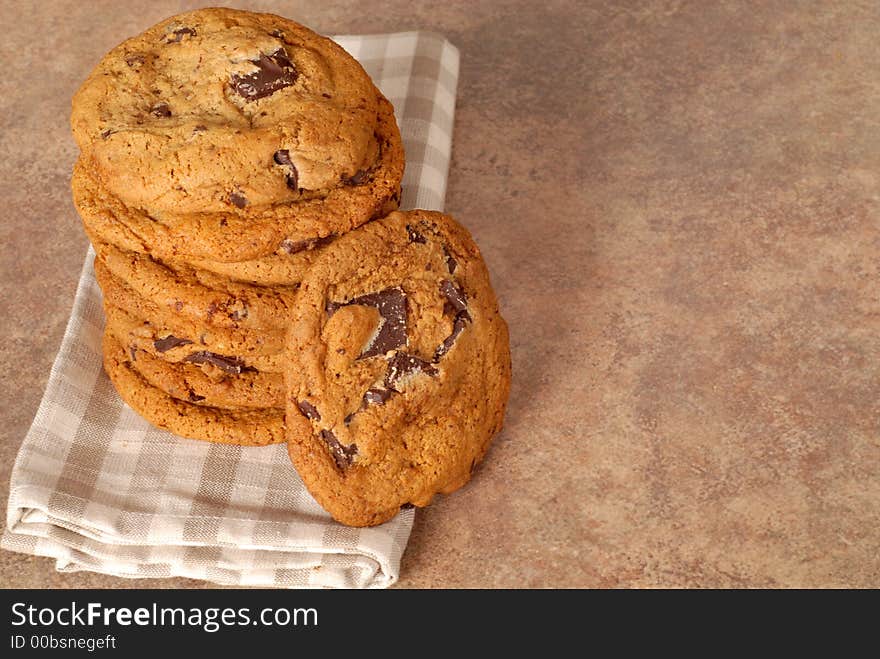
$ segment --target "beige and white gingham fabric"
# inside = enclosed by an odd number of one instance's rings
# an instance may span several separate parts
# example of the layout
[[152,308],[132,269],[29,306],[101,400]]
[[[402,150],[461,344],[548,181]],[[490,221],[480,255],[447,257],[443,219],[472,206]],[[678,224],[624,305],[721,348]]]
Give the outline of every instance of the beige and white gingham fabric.
[[[336,524],[310,496],[291,465],[284,446],[246,448],[182,439],[149,425],[121,401],[101,368],[102,307],[100,291],[94,278],[90,249],[79,283],[70,320],[34,422],[21,447],[12,474],[3,549],[54,557],[60,571],[88,570],[128,577],[189,577],[230,585],[290,587],[385,587],[395,582],[413,520],[412,509],[381,526],[361,530]],[[442,209],[449,163],[459,59],[457,49],[440,36],[420,31],[384,35],[336,37],[337,41],[361,62],[394,106],[408,157],[401,205],[405,208]]]

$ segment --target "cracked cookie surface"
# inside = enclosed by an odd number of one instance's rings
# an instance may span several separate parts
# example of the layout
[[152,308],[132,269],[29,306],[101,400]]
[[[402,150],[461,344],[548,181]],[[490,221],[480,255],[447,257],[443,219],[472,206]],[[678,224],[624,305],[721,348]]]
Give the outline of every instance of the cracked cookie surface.
[[302,284],[288,335],[286,374],[288,447],[291,459],[314,497],[340,522],[358,526],[378,524],[390,518],[404,505],[427,506],[434,494],[450,492],[465,484],[501,426],[509,389],[510,367],[508,336],[482,257],[467,231],[448,216],[428,211],[396,212],[337,239],[323,251]]

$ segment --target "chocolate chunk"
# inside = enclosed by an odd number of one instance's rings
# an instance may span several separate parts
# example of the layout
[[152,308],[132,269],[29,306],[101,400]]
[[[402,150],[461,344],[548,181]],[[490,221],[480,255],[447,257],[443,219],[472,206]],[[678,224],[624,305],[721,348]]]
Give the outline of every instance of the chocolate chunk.
[[337,310],[345,305],[345,303],[338,303],[328,300],[325,306],[325,310],[329,315],[333,315]]
[[345,446],[341,444],[332,431],[328,430],[322,430],[320,434],[321,439],[325,441],[330,449],[333,458],[337,466],[342,469],[351,465],[357,452],[357,446],[353,444],[349,446]]
[[234,191],[229,194],[229,201],[238,208],[241,209],[245,208],[248,202],[246,197],[238,191]]
[[158,352],[163,353],[171,349],[182,346],[192,344],[193,341],[183,338],[179,338],[172,335],[169,335],[165,337],[154,341],[154,347]]
[[142,65],[145,61],[144,55],[140,54],[133,54],[126,57],[124,61],[130,67],[138,66]]
[[289,155],[289,150],[285,149],[274,152],[273,159],[275,163],[281,166],[289,167],[289,170],[286,175],[286,182],[289,189],[298,190],[298,173],[296,168]]
[[467,299],[465,293],[460,289],[450,280],[443,280],[440,284],[440,292],[446,299],[448,304],[444,311],[451,310],[459,313],[463,312],[467,314]]
[[355,174],[350,177],[343,176],[342,181],[345,185],[350,186],[356,186],[362,184],[366,180],[368,172],[362,169],[363,170],[358,170]]
[[233,75],[231,79],[231,85],[236,92],[248,102],[268,96],[283,88],[293,85],[298,76],[298,71],[289,59],[285,50],[281,48],[270,55],[261,54],[259,59],[250,61],[258,67],[256,72],[245,75]]
[[407,309],[406,296],[402,288],[396,287],[361,296],[346,303],[346,305],[358,305],[374,307],[378,310],[382,320],[377,333],[371,342],[357,359],[362,359],[385,354],[389,351],[405,346],[407,342]]
[[411,226],[407,224],[407,230],[410,243],[415,243],[426,244],[426,240],[424,236],[419,233]]
[[158,103],[151,107],[150,112],[153,115],[157,117],[170,117],[172,113],[169,106],[165,103]]
[[395,386],[400,380],[407,376],[421,372],[431,376],[437,375],[437,370],[432,364],[417,357],[403,352],[397,352],[389,363],[389,368],[385,378],[385,386],[396,391]]
[[229,374],[239,374],[246,370],[250,370],[245,365],[243,361],[237,358],[225,356],[207,351],[200,351],[189,354],[183,361],[198,364],[210,364]]
[[443,249],[445,256],[446,263],[450,274],[454,274],[457,267],[457,262],[451,254],[446,246],[444,244]]
[[364,405],[377,404],[384,404],[391,396],[393,392],[387,389],[373,388],[367,390],[363,398]]
[[311,240],[293,241],[289,239],[284,239],[279,246],[280,249],[287,254],[293,254],[308,249],[312,242]]
[[274,162],[279,165],[293,165],[289,155],[289,150],[283,149],[284,150],[279,150],[274,153],[273,158]]
[[269,34],[274,37],[280,39],[284,37],[284,33],[280,30],[278,29],[274,29],[276,30],[272,30]]
[[440,284],[440,292],[446,299],[443,313],[455,316],[451,333],[436,350],[433,361],[436,362],[450,350],[467,323],[472,320],[467,308],[467,299],[465,293],[450,280],[443,280]]
[[107,139],[113,132],[115,132],[110,129],[105,129],[107,130],[102,131],[100,135],[102,139]]
[[433,361],[436,362],[450,350],[458,336],[464,329],[466,324],[471,320],[469,314],[465,311],[461,311],[455,318],[452,332],[436,350]]
[[371,388],[366,391],[364,395],[359,409],[347,415],[344,420],[345,425],[348,426],[354,418],[358,412],[370,405],[380,405],[385,403],[391,396],[394,392],[388,389],[376,388]]
[[334,237],[333,234],[322,238],[315,238],[299,241],[295,241],[288,239],[283,240],[279,246],[279,249],[288,254],[293,254],[302,251],[326,245],[333,241]]
[[188,396],[188,400],[193,403],[196,403],[205,400],[205,398],[206,397],[195,394],[193,391],[189,391]]
[[186,36],[196,36],[196,31],[192,28],[188,27],[185,27],[174,30],[169,36],[168,34],[167,43],[179,43]]
[[307,401],[303,400],[298,402],[297,405],[302,414],[307,418],[311,420],[321,421],[321,416],[317,409],[313,405]]

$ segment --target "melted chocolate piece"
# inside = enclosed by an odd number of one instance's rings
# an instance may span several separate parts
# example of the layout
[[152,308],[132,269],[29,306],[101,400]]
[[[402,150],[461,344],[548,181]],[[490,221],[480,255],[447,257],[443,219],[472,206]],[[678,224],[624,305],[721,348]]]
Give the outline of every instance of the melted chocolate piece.
[[196,403],[205,400],[205,398],[206,397],[195,394],[193,391],[189,391],[188,396],[188,398],[189,402]]
[[440,284],[440,292],[446,299],[443,313],[454,316],[453,328],[451,333],[436,350],[433,360],[435,363],[451,349],[455,341],[464,329],[466,324],[472,320],[467,308],[467,298],[463,290],[459,289],[451,280],[443,280]]
[[457,267],[457,262],[451,254],[446,246],[444,244],[443,249],[446,259],[446,263],[450,274],[454,274]]
[[298,173],[296,168],[289,155],[289,150],[284,149],[274,152],[273,159],[276,164],[290,168],[286,175],[286,183],[289,188],[293,190],[298,190]]
[[245,208],[248,202],[245,196],[239,192],[234,191],[229,194],[229,201],[238,208],[241,209]]
[[279,165],[293,165],[289,155],[289,150],[283,149],[284,150],[279,150],[274,153],[273,158],[274,162]]
[[154,347],[158,352],[163,353],[171,349],[182,346],[192,344],[193,341],[183,338],[179,338],[172,335],[169,335],[165,337],[154,341]]
[[169,106],[165,103],[157,103],[150,109],[150,113],[154,116],[159,117],[170,117],[172,113]]
[[435,363],[451,349],[460,333],[464,330],[465,326],[470,320],[469,314],[465,311],[458,314],[455,318],[452,332],[436,350],[433,360]]
[[282,38],[284,37],[284,33],[280,30],[278,29],[274,29],[276,30],[272,30],[269,34],[274,37],[277,38]]
[[391,390],[379,388],[371,388],[366,391],[362,399],[361,405],[359,409],[347,415],[344,420],[345,425],[348,426],[357,414],[359,412],[370,405],[380,405],[385,403],[391,396],[395,392]]
[[393,392],[387,389],[371,388],[366,391],[363,398],[363,402],[365,405],[376,404],[384,404],[391,396]]
[[293,85],[299,75],[297,70],[288,57],[284,48],[280,48],[270,55],[261,54],[259,59],[250,61],[258,67],[256,72],[245,75],[232,75],[231,84],[235,92],[247,101],[251,101],[266,97],[281,89]]
[[368,173],[367,170],[361,169],[356,172],[355,174],[350,177],[342,176],[342,181],[344,185],[351,186],[356,186],[362,184],[367,178]]
[[196,364],[210,364],[229,374],[239,374],[247,370],[252,370],[245,366],[244,362],[238,358],[225,356],[207,351],[199,351],[191,354],[184,359],[184,361]]
[[364,295],[349,301],[344,305],[356,305],[369,306],[377,309],[382,319],[378,332],[371,342],[357,359],[362,359],[385,354],[389,351],[405,346],[407,342],[407,309],[406,296],[402,288],[396,287],[377,292]]
[[279,246],[282,251],[288,254],[292,254],[309,249],[311,249],[329,244],[334,238],[333,234],[322,238],[316,238],[298,241],[287,239],[283,240]]
[[419,233],[411,226],[407,225],[407,229],[409,240],[412,243],[426,244],[426,240],[424,236]]
[[417,357],[403,352],[397,352],[389,362],[389,368],[385,378],[385,386],[396,391],[395,386],[400,380],[407,376],[420,372],[430,376],[437,376],[437,370],[432,364]]
[[440,284],[440,292],[446,299],[449,307],[456,312],[460,313],[462,312],[467,313],[467,299],[465,293],[460,289],[450,280],[443,280]]
[[107,130],[102,131],[100,135],[102,139],[107,139],[114,131],[110,129],[105,129]]
[[337,466],[342,469],[351,465],[357,452],[357,446],[353,444],[349,446],[345,446],[341,444],[331,430],[321,430],[320,435],[321,439],[326,442],[330,450],[332,456]]
[[189,27],[184,27],[174,30],[169,36],[168,34],[167,43],[180,43],[185,36],[195,36],[196,32],[193,28]]
[[302,414],[308,419],[313,420],[320,421],[321,416],[317,409],[313,405],[307,401],[303,400],[298,402],[297,405]]

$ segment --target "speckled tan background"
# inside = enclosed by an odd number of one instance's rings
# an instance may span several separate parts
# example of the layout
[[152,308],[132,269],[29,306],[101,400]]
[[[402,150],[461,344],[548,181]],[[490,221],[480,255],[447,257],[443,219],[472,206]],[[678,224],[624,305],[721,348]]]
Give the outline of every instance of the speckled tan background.
[[[401,587],[880,586],[880,66],[880,2],[441,2],[314,2],[241,2],[238,6],[274,10],[328,33],[432,29],[446,34],[463,52],[447,208],[472,229],[486,256],[511,330],[515,376],[506,428],[470,487],[420,513],[402,567]],[[76,150],[66,127],[70,96],[102,54],[123,38],[198,2],[3,2],[0,91],[3,304],[0,338],[0,481],[6,489],[16,449],[32,419],[64,328],[86,245],[69,198],[68,181]],[[186,580],[128,581],[91,574],[59,575],[47,560],[0,552],[0,586],[39,587],[201,586]]]

